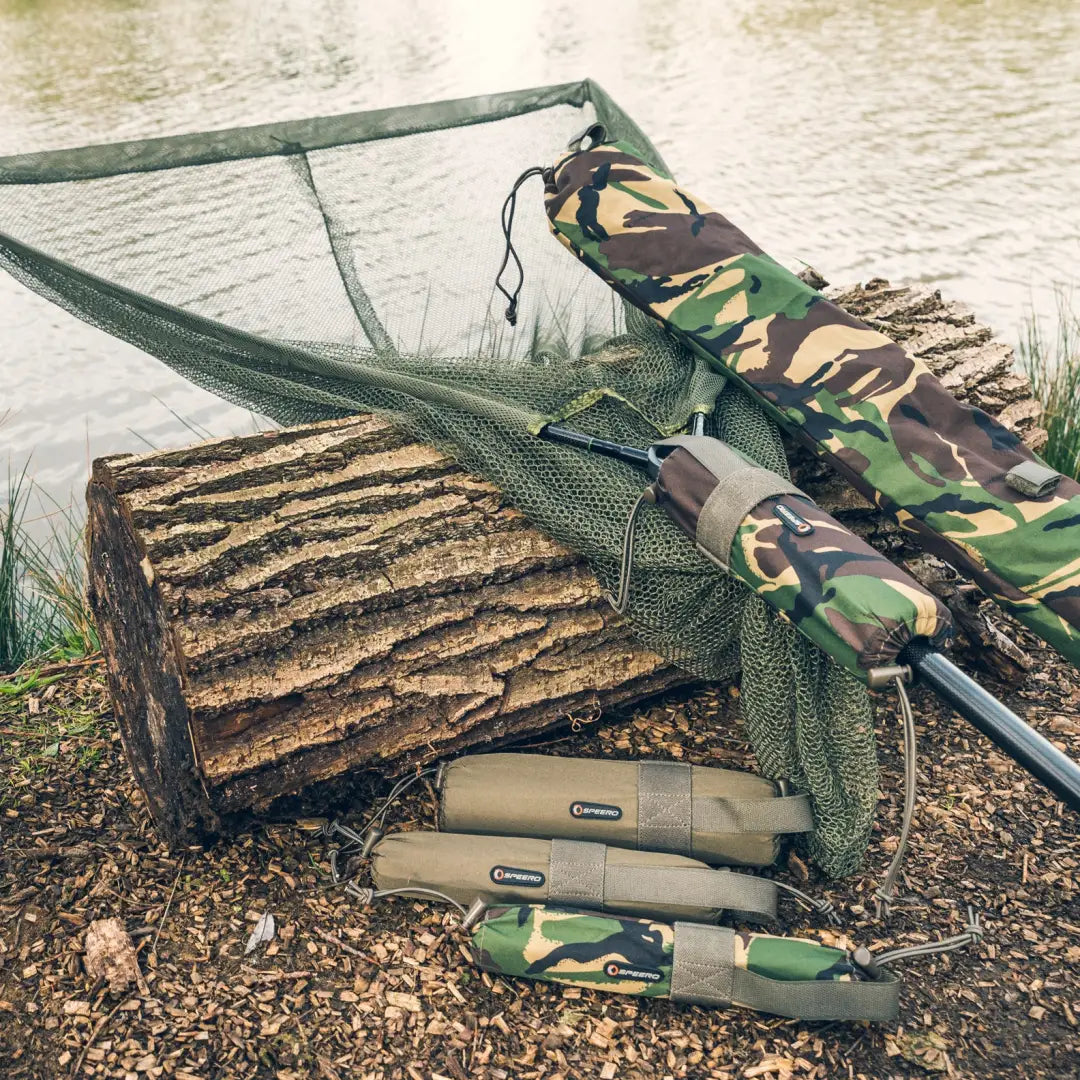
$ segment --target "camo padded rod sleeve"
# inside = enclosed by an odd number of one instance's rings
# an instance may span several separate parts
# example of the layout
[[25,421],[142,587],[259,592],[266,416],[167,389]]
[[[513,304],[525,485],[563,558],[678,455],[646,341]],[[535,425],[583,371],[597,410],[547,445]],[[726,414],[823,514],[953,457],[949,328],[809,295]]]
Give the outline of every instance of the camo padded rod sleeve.
[[770,880],[712,868],[698,861],[672,854],[613,848],[594,842],[416,831],[385,835],[373,849],[371,866],[375,887],[380,890],[428,889],[444,893],[467,907],[477,896],[491,904],[552,903],[609,912],[691,921],[716,922],[726,910],[756,921],[776,919],[777,886]]
[[437,781],[440,797],[439,828],[451,832],[588,840],[625,848],[671,852],[713,864],[765,866],[775,863],[783,833],[810,832],[814,826],[809,801],[804,795],[781,796],[774,782],[749,773],[669,762],[631,762],[506,753],[469,755],[442,766]]
[[688,347],[765,404],[787,430],[834,466],[854,487],[932,550],[964,571],[997,603],[1073,661],[1080,660],[1080,485],[1064,476],[1050,493],[1023,493],[1005,480],[1035,466],[1048,472],[1014,434],[979,409],[956,401],[929,370],[888,338],[835,306],[769,257],[727,219],[679,188],[671,177],[647,164],[629,143],[611,143],[562,156],[547,187],[546,208],[552,230],[563,244],[635,306],[664,322]]
[[893,1022],[898,1018],[898,979],[886,971],[873,981],[865,981],[846,951],[807,940],[738,932],[722,927],[683,923],[665,923],[532,905],[490,909],[472,932],[471,945],[474,961],[485,971],[505,976],[521,977],[715,1007],[738,1006],[802,1020],[863,1020]]
[[825,512],[790,482],[750,462],[720,440],[683,434],[663,441],[659,446],[675,448],[664,458],[651,492],[656,501],[709,558],[759,593],[765,601],[838,662],[863,679],[875,668],[896,663],[901,650],[916,638],[940,645],[951,632],[951,618],[947,609],[914,579]]

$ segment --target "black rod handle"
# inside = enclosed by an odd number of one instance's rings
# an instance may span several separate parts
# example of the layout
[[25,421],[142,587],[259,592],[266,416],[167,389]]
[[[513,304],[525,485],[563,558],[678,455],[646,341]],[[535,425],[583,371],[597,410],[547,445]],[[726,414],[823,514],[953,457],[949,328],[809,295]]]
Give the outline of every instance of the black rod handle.
[[1075,811],[1080,811],[1080,766],[958,668],[942,654],[921,643],[913,643],[900,652],[899,661],[911,667],[917,678],[1007,754]]
[[539,437],[548,441],[577,447],[587,451],[616,459],[642,470],[647,470],[650,462],[649,456],[647,451],[591,436],[554,424],[548,424],[539,431]]

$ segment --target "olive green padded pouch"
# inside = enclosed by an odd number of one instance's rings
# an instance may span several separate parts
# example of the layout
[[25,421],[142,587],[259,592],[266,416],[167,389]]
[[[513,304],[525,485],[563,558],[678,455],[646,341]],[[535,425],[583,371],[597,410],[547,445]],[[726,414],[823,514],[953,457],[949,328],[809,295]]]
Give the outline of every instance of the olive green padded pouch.
[[533,905],[490,909],[472,930],[471,950],[475,964],[486,971],[504,976],[521,977],[714,1007],[737,1006],[802,1020],[860,1020],[895,1022],[898,1016],[899,980],[884,970],[873,981],[865,979],[847,951],[808,940],[739,932],[723,927],[684,922],[666,923]]
[[775,783],[753,774],[673,762],[632,762],[499,753],[463,757],[442,766],[436,783],[440,793],[439,829],[454,832],[589,840],[610,845],[685,855],[709,864],[765,866],[775,863],[783,834],[812,831],[814,821],[806,796],[781,796]]
[[371,870],[378,891],[435,890],[466,906],[479,897],[490,903],[553,903],[598,910],[691,921],[715,922],[726,909],[757,921],[776,918],[777,887],[773,881],[724,870],[717,870],[680,855],[608,847],[593,842],[434,832],[405,832],[384,836],[373,849]]

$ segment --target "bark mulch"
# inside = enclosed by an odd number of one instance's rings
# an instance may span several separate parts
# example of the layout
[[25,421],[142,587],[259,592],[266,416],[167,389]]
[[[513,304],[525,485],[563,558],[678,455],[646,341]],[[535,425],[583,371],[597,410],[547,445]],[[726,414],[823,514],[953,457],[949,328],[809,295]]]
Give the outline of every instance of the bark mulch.
[[[900,728],[890,708],[879,709],[883,800],[864,875],[825,883],[795,857],[782,873],[788,880],[832,897],[845,921],[841,939],[874,947],[919,942],[959,931],[969,901],[983,914],[988,936],[978,948],[908,964],[899,1028],[794,1022],[732,1010],[712,1011],[533,983],[492,979],[466,963],[462,939],[443,909],[397,899],[366,912],[354,909],[330,883],[324,843],[289,821],[263,822],[209,850],[170,852],[159,844],[125,762],[97,665],[89,663],[32,680],[0,682],[0,1074],[11,1080],[30,1077],[321,1078],[438,1080],[711,1077],[1070,1077],[1080,1074],[1080,918],[1077,819],[965,725],[918,697],[921,782],[912,850],[903,875],[904,900],[884,927],[872,919],[872,897],[895,841],[901,802]],[[706,764],[748,767],[752,760],[731,712],[733,690],[709,690],[636,713],[578,725],[534,746],[538,752],[669,756]],[[1074,756],[1080,756],[1080,693],[1074,669],[1042,653],[1037,672],[1009,703]],[[145,985],[116,995],[84,973],[84,936],[92,919],[117,917],[134,940]],[[390,814],[400,827],[431,827],[433,793],[421,791]],[[787,933],[826,936],[822,921],[786,904]],[[377,776],[366,782],[347,819],[355,825],[388,783]],[[246,940],[265,911],[276,919],[276,936],[245,955]]]

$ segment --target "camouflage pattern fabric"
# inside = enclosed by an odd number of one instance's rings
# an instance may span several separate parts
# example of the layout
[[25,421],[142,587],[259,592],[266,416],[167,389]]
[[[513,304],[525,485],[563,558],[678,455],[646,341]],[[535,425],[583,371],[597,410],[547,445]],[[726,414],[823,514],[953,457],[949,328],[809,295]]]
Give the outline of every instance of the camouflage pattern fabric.
[[673,926],[644,919],[624,918],[531,905],[491,909],[473,932],[471,945],[475,963],[484,970],[504,975],[586,986],[649,997],[663,997],[669,995],[673,946]]
[[[483,970],[502,975],[577,985],[648,997],[670,996],[674,937],[673,926],[664,923],[531,905],[492,908],[474,930],[471,943],[474,960]],[[778,981],[855,981],[857,970],[845,951],[805,940],[739,932],[735,935],[734,966]]]
[[[922,637],[941,642],[951,631],[951,618],[941,603],[892,562],[878,553],[808,499],[791,497],[761,503],[743,522],[731,551],[731,572],[758,592],[797,627],[839,663],[861,675],[872,668],[896,662],[900,650],[912,639]],[[787,527],[775,511],[778,503],[795,512],[815,530],[803,536]]]
[[669,175],[648,166],[632,146],[615,142],[563,156],[547,186],[546,205],[551,228],[561,242],[633,304],[666,323],[679,339],[765,404],[787,430],[828,461],[865,496],[917,536],[922,544],[970,575],[997,603],[1072,660],[1080,659],[1080,561],[1076,528],[1080,523],[1080,485],[1064,477],[1052,494],[1033,499],[1006,485],[1005,476],[1015,465],[1036,459],[1016,436],[981,410],[956,401],[928,369],[891,340],[839,309],[773,260],[723,216],[679,188]]
[[[769,605],[842,665],[863,678],[874,667],[896,663],[900,649],[917,637],[940,643],[951,631],[951,616],[940,602],[906,573],[852,533],[787,482],[745,460],[714,440],[682,436],[666,441],[679,446],[664,458],[655,487],[656,501],[698,545],[764,598]],[[751,502],[752,507],[736,529],[709,529],[709,521],[736,519]],[[711,550],[710,538],[720,531],[724,550]]]

